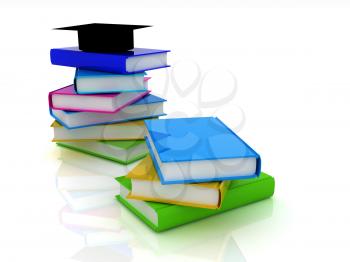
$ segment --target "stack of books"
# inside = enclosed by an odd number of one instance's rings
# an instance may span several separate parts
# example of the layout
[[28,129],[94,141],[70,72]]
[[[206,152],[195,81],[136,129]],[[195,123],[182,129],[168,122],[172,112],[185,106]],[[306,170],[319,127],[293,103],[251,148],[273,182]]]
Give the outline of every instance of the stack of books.
[[121,187],[117,200],[129,209],[155,231],[159,232],[254,202],[271,197],[274,192],[274,178],[261,172],[261,160],[259,155],[246,143],[216,117],[198,117],[194,118],[160,119],[145,120],[146,130],[146,141],[150,154],[125,176],[116,178]]
[[[205,117],[166,119],[157,119],[164,115],[163,108],[164,99],[151,94],[148,88],[149,77],[144,72],[153,69],[168,67],[166,59],[168,50],[134,48],[133,30],[148,26],[100,24],[88,24],[57,29],[78,31],[79,47],[51,49],[51,60],[54,65],[74,67],[76,71],[73,84],[49,93],[50,114],[56,119],[52,125],[54,132],[54,140],[62,149],[61,158],[64,164],[62,172],[57,177],[57,185],[73,211],[95,208],[111,204],[117,191],[114,177],[120,185],[120,194],[116,196],[117,200],[155,231],[159,232],[273,196],[275,183],[274,178],[262,172],[260,155],[255,151],[217,117]],[[74,168],[88,169],[85,173],[75,172]]]
[[[50,113],[55,120],[52,124],[54,135],[53,141],[62,148],[61,153],[61,159],[63,163],[57,176],[57,186],[63,196],[74,210],[81,210],[110,204],[114,199],[116,187],[111,179],[126,174],[135,166],[137,161],[145,157],[148,153],[144,137],[147,131],[143,119],[154,118],[164,115],[163,107],[164,99],[152,94],[149,88],[150,79],[145,71],[167,67],[167,56],[168,50],[134,48],[134,42],[133,31],[147,26],[109,24],[86,24],[76,26],[56,28],[60,30],[73,30],[78,32],[79,47],[57,48],[51,49],[50,56],[52,64],[62,66],[75,67],[74,83],[51,92],[48,94]],[[87,169],[84,173],[78,169]]]

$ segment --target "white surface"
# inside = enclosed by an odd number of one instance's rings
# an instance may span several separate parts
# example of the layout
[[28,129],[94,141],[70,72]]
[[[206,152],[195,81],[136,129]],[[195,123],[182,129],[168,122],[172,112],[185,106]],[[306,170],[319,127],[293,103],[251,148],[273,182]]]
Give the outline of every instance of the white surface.
[[[348,165],[350,94],[350,37],[349,33],[350,11],[343,0],[332,1],[326,0],[317,5],[313,0],[284,2],[262,1],[215,2],[214,9],[186,9],[185,5],[196,7],[203,2],[176,1],[174,9],[153,9],[152,1],[138,2],[143,9],[128,2],[130,9],[122,10],[116,1],[60,1],[54,2],[34,1],[2,1],[0,10],[1,32],[1,75],[0,82],[3,98],[0,104],[2,137],[0,199],[2,209],[0,232],[0,261],[77,261],[79,251],[84,249],[83,240],[60,225],[57,212],[66,204],[55,189],[55,173],[59,163],[51,140],[53,131],[48,127],[52,120],[48,113],[47,93],[72,82],[74,69],[50,66],[49,48],[76,44],[76,33],[50,31],[55,27],[93,22],[152,24],[153,28],[138,30],[136,37],[136,46],[171,49],[168,62],[174,65],[175,82],[165,75],[166,70],[150,72],[153,78],[149,88],[160,95],[166,94],[168,101],[165,109],[173,115],[194,115],[201,111],[198,107],[198,97],[213,99],[226,95],[216,90],[227,90],[226,82],[233,79],[222,70],[219,78],[214,74],[224,67],[236,75],[238,89],[233,102],[211,110],[233,128],[245,139],[262,155],[262,169],[276,177],[276,193],[273,201],[261,203],[235,211],[223,222],[220,217],[193,224],[161,236],[150,233],[140,224],[140,228],[146,230],[142,237],[151,240],[142,242],[127,242],[117,253],[119,261],[172,261],[181,257],[182,261],[209,261],[204,255],[215,252],[204,236],[193,239],[192,244],[164,254],[157,251],[158,243],[166,243],[159,238],[178,243],[192,235],[192,229],[200,225],[200,230],[215,234],[216,226],[225,226],[216,237],[232,236],[247,261],[349,261],[348,245],[350,240],[349,177]],[[191,61],[197,62],[203,72],[212,69],[203,82],[201,93],[189,87],[198,68]],[[291,6],[299,8],[230,9],[226,6],[265,7]],[[267,210],[272,212],[262,219],[259,215]],[[131,215],[129,220],[132,225],[138,225],[135,221]],[[165,7],[167,3],[158,1],[159,6]],[[203,1],[204,6],[214,5],[207,1]],[[172,86],[164,88],[167,79]]]

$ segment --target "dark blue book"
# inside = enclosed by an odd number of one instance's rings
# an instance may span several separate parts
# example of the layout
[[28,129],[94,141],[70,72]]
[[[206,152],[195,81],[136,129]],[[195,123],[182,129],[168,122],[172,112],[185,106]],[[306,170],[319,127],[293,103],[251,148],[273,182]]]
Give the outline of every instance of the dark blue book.
[[89,112],[71,111],[59,110],[50,108],[50,113],[53,118],[63,126],[68,129],[81,128],[90,126],[101,125],[126,122],[133,120],[137,120],[161,116],[165,114],[163,110],[163,104],[166,100],[157,96],[150,94],[130,105],[115,113],[101,113]]
[[261,160],[259,155],[235,133],[216,117],[198,117],[194,118],[161,119],[149,120],[145,120],[145,124],[147,129],[146,136],[146,141],[155,167],[162,184],[171,184],[205,182],[241,179],[257,177],[260,173],[261,167]]
[[55,48],[50,50],[51,63],[54,65],[73,67],[77,68],[122,74],[129,74],[143,72],[149,70],[167,67],[167,53],[170,50],[161,50],[151,49],[135,48],[129,51],[121,53],[105,53],[85,52],[78,49],[78,47],[69,47],[67,48]]

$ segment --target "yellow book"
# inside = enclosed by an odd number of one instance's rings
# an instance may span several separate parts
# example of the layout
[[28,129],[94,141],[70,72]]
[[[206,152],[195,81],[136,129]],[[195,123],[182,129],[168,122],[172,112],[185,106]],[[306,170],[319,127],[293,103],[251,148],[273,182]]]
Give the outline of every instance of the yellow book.
[[162,185],[159,179],[150,156],[148,155],[133,169],[125,176],[131,180],[131,189],[126,198],[141,200],[167,203],[179,205],[196,207],[212,209],[216,209],[220,208],[226,191],[229,186],[231,181],[227,181],[203,183],[181,184]]
[[80,141],[103,140],[143,140],[146,132],[146,129],[143,120],[137,120],[135,121],[131,121],[120,123],[101,125],[90,126],[82,128],[70,129],[66,128],[56,121],[54,121],[51,125],[54,131],[54,135],[53,142],[63,142]]

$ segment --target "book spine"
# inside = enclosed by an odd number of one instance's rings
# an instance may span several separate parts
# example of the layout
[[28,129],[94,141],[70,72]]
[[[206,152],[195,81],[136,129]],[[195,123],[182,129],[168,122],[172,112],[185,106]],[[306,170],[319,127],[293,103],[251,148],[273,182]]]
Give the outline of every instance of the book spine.
[[122,74],[129,74],[126,70],[126,57],[114,54],[91,53],[80,51],[65,49],[51,49],[50,54],[51,62],[53,65],[57,65],[70,67],[81,68],[91,70],[101,71]]
[[[198,220],[217,214],[236,208],[250,204],[270,197],[274,194],[275,182],[273,177],[269,177],[255,183],[254,186],[249,185],[243,185],[234,189],[228,192],[225,197],[225,200],[220,209],[216,210],[198,208],[184,207],[174,205],[170,208],[165,208],[159,211],[158,216],[158,231],[162,231],[191,222]],[[178,216],[179,212],[181,212],[182,216]]]
[[52,96],[54,91],[50,92],[49,91],[48,97],[48,101],[50,110],[52,107],[53,109]]

